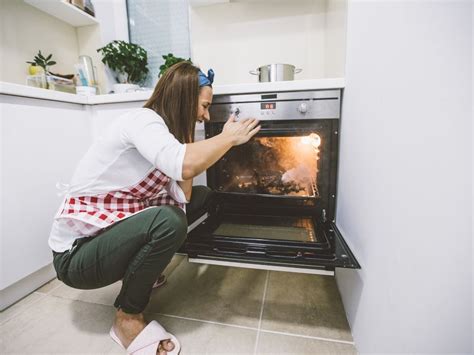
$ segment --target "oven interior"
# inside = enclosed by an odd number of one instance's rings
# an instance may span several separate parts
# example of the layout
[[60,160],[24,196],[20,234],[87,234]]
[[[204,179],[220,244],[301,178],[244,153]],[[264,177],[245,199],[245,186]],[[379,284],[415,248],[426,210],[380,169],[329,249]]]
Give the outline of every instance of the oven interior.
[[[248,212],[263,219],[267,216],[296,215],[302,215],[331,219],[333,203],[329,197],[335,194],[335,184],[331,184],[335,177],[338,157],[331,153],[334,148],[334,139],[332,133],[337,127],[337,120],[303,120],[295,121],[262,122],[259,134],[245,144],[234,147],[229,151],[212,167],[207,172],[208,185],[220,196],[215,199],[220,208],[232,214],[244,215]],[[214,136],[222,131],[223,124],[210,124],[208,128],[208,136]]]
[[315,198],[319,196],[317,188],[317,167],[320,137],[313,132],[311,136],[281,136],[257,137],[249,142],[230,151],[219,163],[221,169],[218,179],[217,190],[223,192],[243,193],[276,196],[287,198],[292,197]]

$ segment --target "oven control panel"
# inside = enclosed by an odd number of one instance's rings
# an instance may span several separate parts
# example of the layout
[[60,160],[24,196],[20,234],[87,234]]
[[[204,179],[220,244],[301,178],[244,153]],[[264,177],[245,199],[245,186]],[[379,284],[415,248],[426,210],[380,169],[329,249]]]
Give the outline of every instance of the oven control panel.
[[247,94],[215,96],[210,112],[211,116],[211,122],[225,122],[232,113],[239,119],[250,118],[256,118],[260,120],[281,120],[304,119],[340,119],[340,99],[341,95],[340,90],[324,90],[322,91],[288,92],[283,93],[263,94]]

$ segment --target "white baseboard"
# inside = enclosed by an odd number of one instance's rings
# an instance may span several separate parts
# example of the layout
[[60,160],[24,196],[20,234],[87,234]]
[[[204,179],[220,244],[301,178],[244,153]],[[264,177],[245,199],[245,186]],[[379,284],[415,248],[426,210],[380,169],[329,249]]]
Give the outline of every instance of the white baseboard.
[[51,263],[42,268],[26,277],[5,288],[0,291],[0,312],[11,305],[34,291],[43,285],[50,281],[56,277],[56,273],[54,269],[53,264]]

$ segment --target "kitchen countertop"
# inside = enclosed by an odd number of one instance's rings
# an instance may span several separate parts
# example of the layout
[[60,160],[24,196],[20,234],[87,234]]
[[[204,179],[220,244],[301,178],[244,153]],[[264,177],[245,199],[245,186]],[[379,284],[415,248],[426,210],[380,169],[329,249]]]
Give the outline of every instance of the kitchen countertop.
[[[152,90],[121,94],[112,94],[89,96],[84,96],[43,89],[22,85],[4,82],[0,82],[0,94],[5,95],[17,96],[64,102],[88,105],[108,104],[124,102],[143,101],[147,100],[151,96]],[[313,90],[324,89],[338,89],[346,87],[344,78],[329,78],[327,79],[297,80],[291,81],[264,83],[252,83],[221,85],[216,85],[213,87],[214,95],[234,94],[245,93],[259,93],[264,92],[287,91]]]

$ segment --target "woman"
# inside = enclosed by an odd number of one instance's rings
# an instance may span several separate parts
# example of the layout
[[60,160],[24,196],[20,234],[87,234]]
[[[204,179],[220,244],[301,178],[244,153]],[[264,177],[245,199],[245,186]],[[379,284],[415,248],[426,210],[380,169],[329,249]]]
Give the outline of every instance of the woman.
[[123,279],[122,287],[114,305],[117,309],[115,320],[110,332],[111,337],[131,353],[142,354],[176,354],[180,351],[177,338],[166,332],[155,320],[147,325],[142,313],[148,303],[154,283],[185,239],[188,223],[199,216],[208,200],[209,188],[192,186],[192,179],[210,167],[233,146],[245,143],[259,131],[258,120],[250,119],[237,121],[231,115],[220,134],[204,141],[194,142],[194,131],[196,122],[210,121],[209,108],[212,102],[213,71],[207,76],[188,62],[182,62],[171,67],[159,81],[144,108],[133,110],[117,119],[101,137],[94,143],[78,165],[66,197],[55,218],[48,244],[53,249],[54,265],[59,279],[71,287],[82,289],[99,288]]

